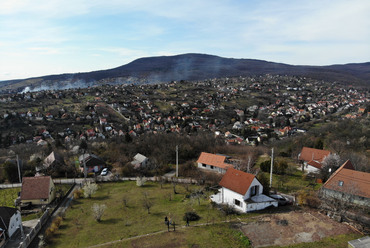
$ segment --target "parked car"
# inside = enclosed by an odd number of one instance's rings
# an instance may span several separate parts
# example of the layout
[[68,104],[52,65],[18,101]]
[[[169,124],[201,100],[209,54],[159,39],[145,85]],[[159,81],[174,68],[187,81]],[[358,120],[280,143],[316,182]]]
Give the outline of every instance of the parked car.
[[278,201],[278,205],[281,206],[287,205],[290,202],[284,197],[280,195],[274,194],[272,195],[270,195],[270,197]]
[[102,176],[106,176],[108,173],[108,168],[104,168],[101,172],[100,175]]

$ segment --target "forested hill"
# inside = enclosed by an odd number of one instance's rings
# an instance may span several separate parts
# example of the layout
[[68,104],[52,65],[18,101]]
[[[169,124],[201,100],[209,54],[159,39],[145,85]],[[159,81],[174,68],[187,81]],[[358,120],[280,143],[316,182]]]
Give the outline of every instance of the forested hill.
[[98,84],[111,83],[134,83],[138,84],[149,83],[155,83],[184,80],[200,80],[212,78],[240,76],[255,76],[267,74],[274,74],[296,76],[304,76],[319,80],[332,81],[338,81],[354,85],[370,86],[370,62],[364,63],[339,65],[321,66],[298,66],[251,59],[235,59],[203,54],[191,54],[193,53],[173,56],[165,56],[141,58],[130,63],[116,68],[105,70],[82,73],[52,75],[21,80],[13,80],[0,82],[0,91],[10,89],[20,91],[27,87],[33,89],[56,88],[54,89],[85,87]]

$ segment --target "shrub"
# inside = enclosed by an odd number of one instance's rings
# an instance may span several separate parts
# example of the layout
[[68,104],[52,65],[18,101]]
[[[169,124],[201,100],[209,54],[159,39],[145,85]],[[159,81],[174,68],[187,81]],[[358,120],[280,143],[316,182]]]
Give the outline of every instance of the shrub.
[[94,203],[94,206],[93,204],[92,208],[94,219],[98,222],[100,222],[105,210],[107,208],[105,204],[100,204]]
[[83,187],[83,193],[85,198],[91,198],[92,195],[97,191],[98,187],[99,186],[95,183],[87,182]]
[[83,191],[80,189],[78,189],[74,191],[73,194],[74,199],[78,199],[82,197],[83,195]]
[[260,169],[264,172],[270,172],[271,162],[271,160],[267,160],[263,162],[260,164]]
[[187,220],[192,221],[196,221],[200,219],[200,217],[197,213],[193,211],[188,211],[190,212],[186,212],[183,217],[184,222],[185,221]]
[[139,187],[144,186],[145,182],[147,181],[146,177],[137,177],[136,180],[137,187],[138,185]]

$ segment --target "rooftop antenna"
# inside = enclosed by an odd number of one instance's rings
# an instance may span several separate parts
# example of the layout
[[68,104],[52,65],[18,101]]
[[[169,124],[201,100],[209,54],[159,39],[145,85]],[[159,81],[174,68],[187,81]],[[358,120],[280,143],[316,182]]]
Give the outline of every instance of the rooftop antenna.
[[20,166],[18,154],[16,156],[18,170],[19,182],[20,183],[22,183],[21,177]]

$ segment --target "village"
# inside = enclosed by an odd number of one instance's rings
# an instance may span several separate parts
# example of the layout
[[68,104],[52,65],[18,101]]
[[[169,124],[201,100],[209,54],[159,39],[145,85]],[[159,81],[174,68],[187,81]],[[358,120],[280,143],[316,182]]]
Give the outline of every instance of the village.
[[[213,79],[196,82],[174,82],[152,85],[114,85],[57,91],[53,90],[22,93],[0,96],[2,182],[18,190],[13,202],[0,208],[2,217],[7,223],[0,225],[3,231],[1,238],[3,246],[20,236],[21,240],[16,247],[26,247],[36,240],[44,245],[77,247],[103,244],[107,242],[144,242],[140,235],[162,232],[163,227],[152,224],[140,231],[130,215],[138,219],[149,218],[154,223],[163,222],[162,218],[167,218],[165,231],[173,230],[170,235],[180,235],[189,226],[199,227],[216,223],[217,228],[234,230],[229,236],[223,236],[239,248],[240,242],[248,242],[249,247],[272,246],[285,246],[295,243],[316,242],[332,236],[347,235],[344,243],[366,236],[369,232],[370,177],[366,155],[369,112],[369,92],[337,84],[296,77],[266,75],[258,77]],[[114,231],[112,235],[87,240],[80,235],[71,243],[63,243],[71,225],[77,233],[87,228],[98,228],[105,220],[125,234]],[[301,220],[315,219],[320,227],[313,231],[309,228],[298,229],[303,224],[289,217],[287,212]],[[346,123],[349,134],[332,138],[331,133],[337,128],[342,128],[341,123]],[[257,233],[267,229],[276,239],[262,239]],[[89,222],[90,210],[99,208],[101,215],[94,218],[96,222]],[[25,227],[21,219],[32,222],[36,215],[41,225]],[[284,240],[278,239],[279,233],[274,233],[274,229],[288,232]],[[357,121],[361,128],[353,135],[352,123]],[[120,213],[123,221],[114,221],[114,209]],[[172,236],[163,237],[164,233],[159,233],[167,246]],[[43,228],[43,237],[35,235]],[[240,230],[240,238],[235,238],[236,230]],[[63,213],[57,211],[67,205]],[[134,241],[125,239],[138,236]],[[170,208],[169,213],[160,208]],[[23,228],[30,232],[24,235]]]
[[304,123],[314,120],[322,121],[327,115],[334,119],[336,113],[348,113],[337,117],[353,119],[366,114],[366,105],[369,100],[368,92],[350,88],[344,88],[339,85],[302,78],[267,75],[255,78],[230,78],[207,80],[199,82],[174,82],[166,84],[146,85],[109,85],[84,89],[76,89],[53,91],[30,92],[0,97],[1,111],[0,120],[2,129],[0,142],[4,148],[12,144],[39,142],[40,145],[45,145],[47,139],[57,140],[66,143],[82,139],[108,139],[112,137],[127,136],[135,137],[147,133],[169,132],[188,133],[199,131],[213,132],[223,137],[228,144],[253,144],[264,143],[297,133],[303,133],[307,131]]

